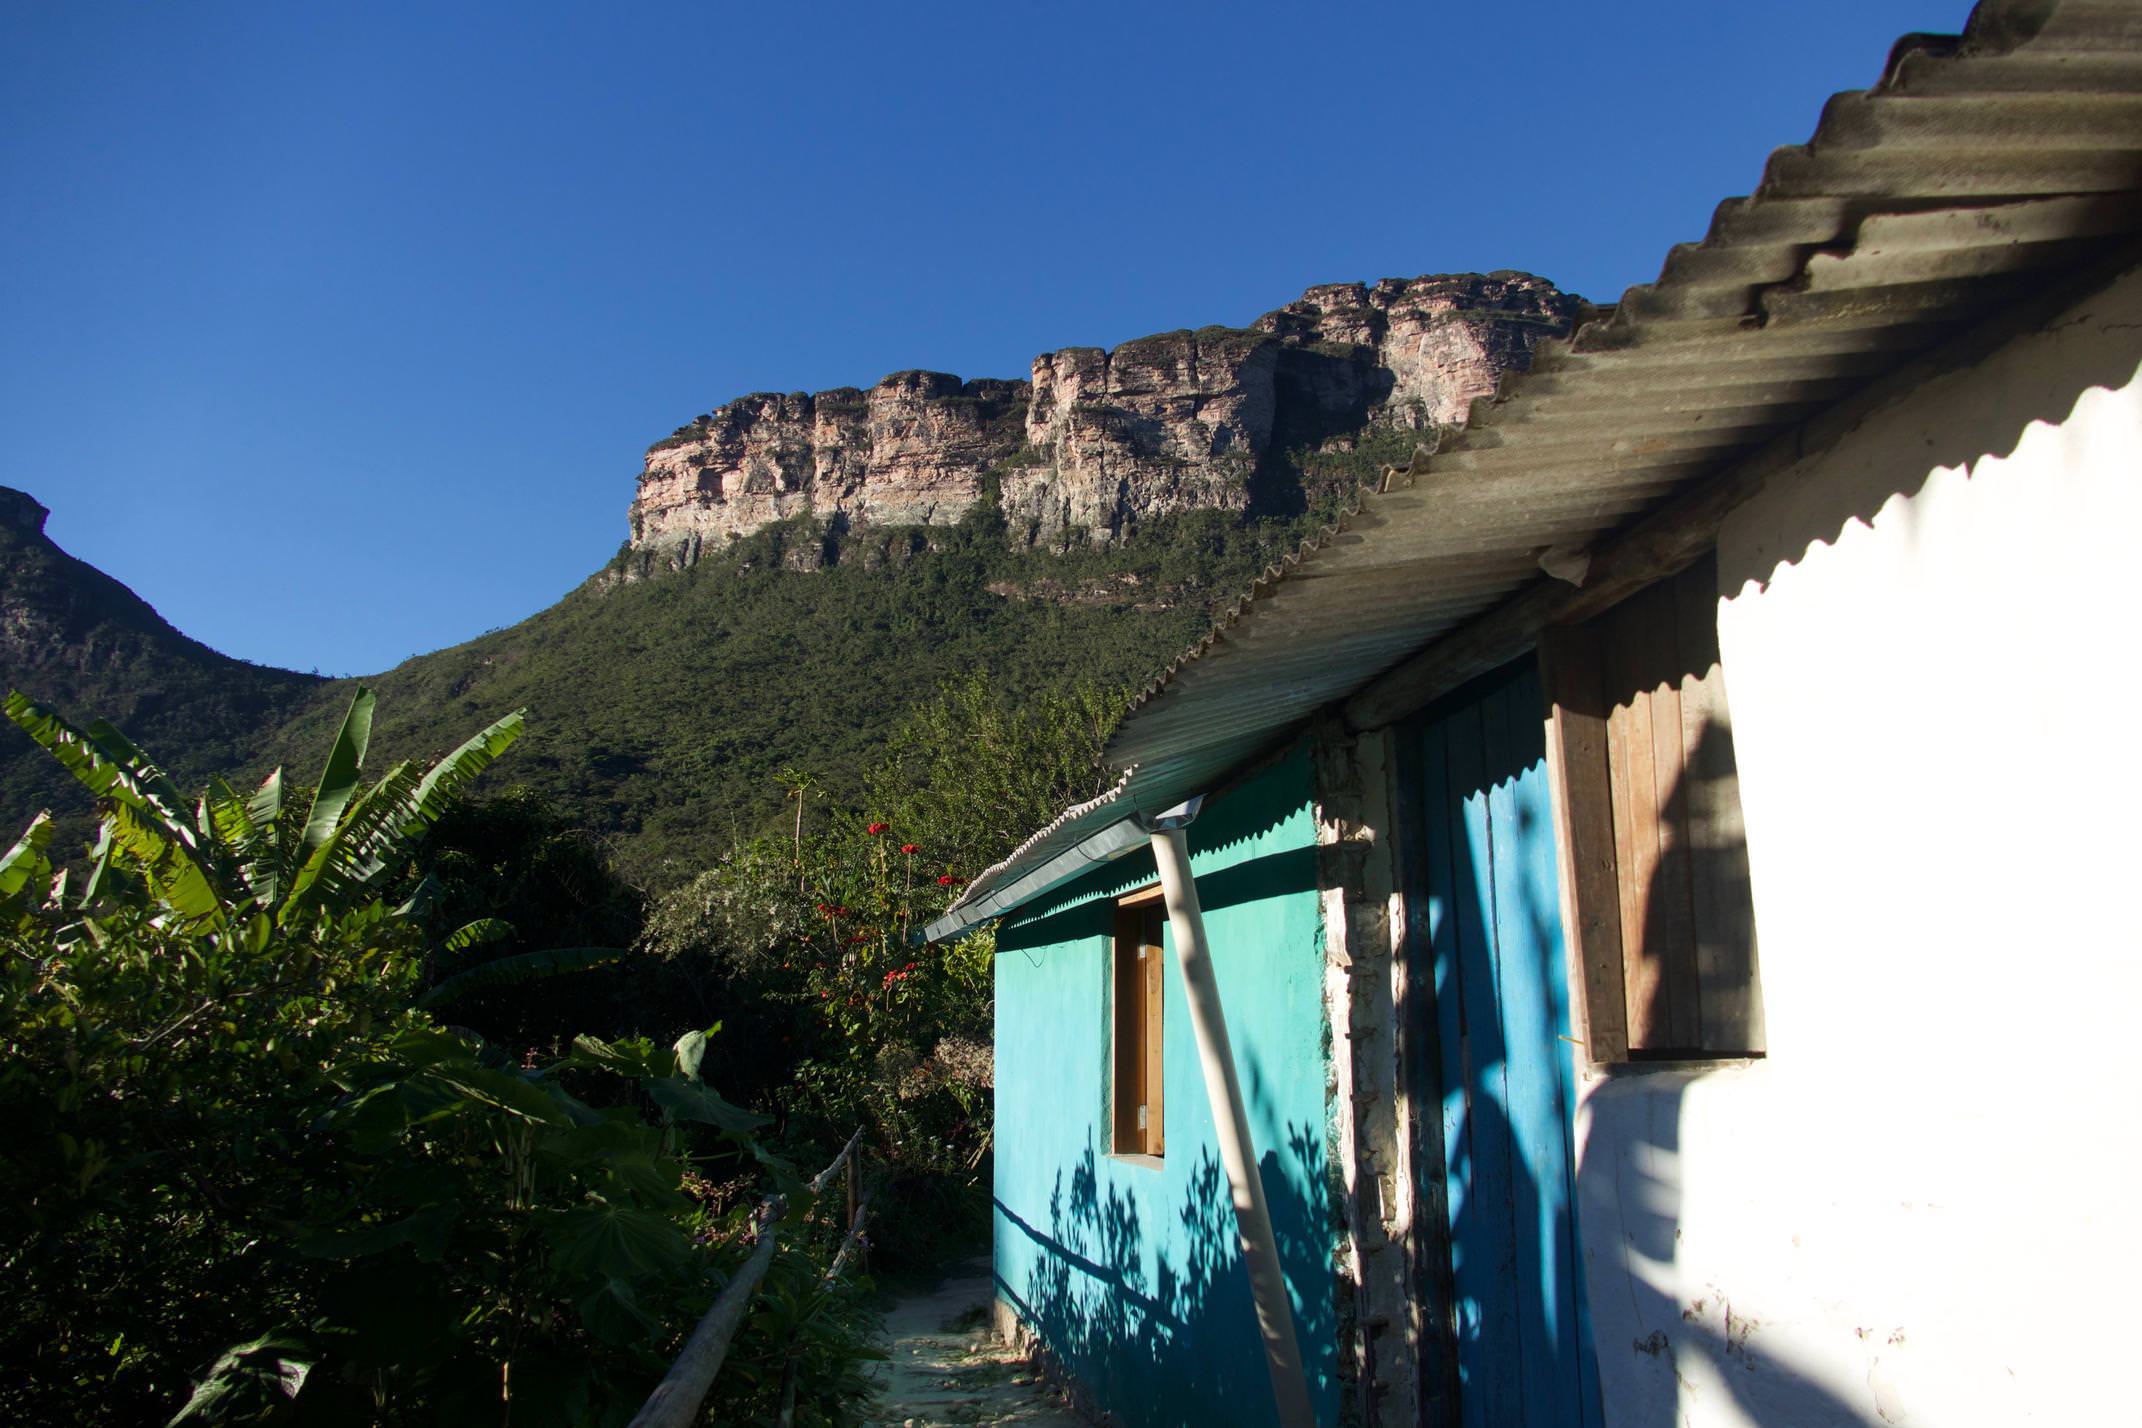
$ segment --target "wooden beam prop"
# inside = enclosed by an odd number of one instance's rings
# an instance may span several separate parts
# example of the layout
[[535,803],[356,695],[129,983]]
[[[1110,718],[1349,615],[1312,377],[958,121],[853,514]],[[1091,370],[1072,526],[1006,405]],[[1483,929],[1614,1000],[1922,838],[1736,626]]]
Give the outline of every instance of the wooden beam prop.
[[1184,833],[1179,825],[1154,830],[1152,846],[1169,916],[1223,1164],[1231,1188],[1239,1238],[1272,1383],[1280,1428],[1315,1428],[1291,1311],[1250,1127],[1205,932]]

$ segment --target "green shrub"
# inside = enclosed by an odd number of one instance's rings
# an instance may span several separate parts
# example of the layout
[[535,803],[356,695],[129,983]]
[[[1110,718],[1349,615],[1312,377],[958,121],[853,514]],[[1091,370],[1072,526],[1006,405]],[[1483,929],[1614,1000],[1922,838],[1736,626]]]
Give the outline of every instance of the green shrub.
[[[794,1190],[796,1177],[754,1135],[765,1122],[721,1098],[701,1077],[709,1033],[690,1031],[673,1046],[580,1037],[553,1059],[515,1058],[432,1015],[467,987],[574,969],[606,953],[528,951],[422,988],[422,963],[495,936],[497,921],[480,917],[434,939],[425,914],[436,884],[387,897],[415,842],[519,732],[511,715],[431,765],[403,764],[365,783],[372,696],[358,694],[315,788],[287,801],[279,772],[243,797],[220,785],[191,801],[113,728],[78,729],[16,694],[6,712],[98,798],[103,830],[80,887],[48,858],[51,824],[42,817],[0,862],[0,1119],[11,1135],[0,1169],[0,1254],[14,1295],[0,1334],[0,1406],[15,1423],[249,1422],[411,1423],[449,1416],[560,1424],[621,1420],[640,1402],[746,1246],[745,1224],[763,1177]],[[761,1354],[861,1353],[852,1301],[842,1301],[816,1338],[759,1344]],[[717,1401],[738,1409],[765,1401],[764,1368],[746,1358]],[[827,1366],[822,1417],[839,1415],[851,1378]]]

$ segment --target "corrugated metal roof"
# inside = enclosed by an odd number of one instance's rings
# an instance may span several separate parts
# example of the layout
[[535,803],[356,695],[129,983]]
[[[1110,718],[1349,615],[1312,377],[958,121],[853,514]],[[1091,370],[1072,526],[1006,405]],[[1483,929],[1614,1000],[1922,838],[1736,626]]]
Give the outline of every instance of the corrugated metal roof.
[[2142,233],[2142,0],[1984,0],[1960,37],[1915,35],[1899,41],[1874,89],[1832,96],[1810,141],[1773,152],[1755,194],[1722,202],[1703,242],[1674,247],[1657,278],[1536,352],[1530,373],[1511,375],[1440,450],[1424,452],[1258,584],[1141,696],[1106,748],[1106,763],[1125,774],[1112,798],[1062,815],[972,885],[948,921],[957,924],[1001,889],[1123,817],[1165,810],[1290,737],[1310,716],[1541,579],[1543,553],[1583,550],[1672,495],[1720,473],[1812,415],[2029,293],[2133,244]]

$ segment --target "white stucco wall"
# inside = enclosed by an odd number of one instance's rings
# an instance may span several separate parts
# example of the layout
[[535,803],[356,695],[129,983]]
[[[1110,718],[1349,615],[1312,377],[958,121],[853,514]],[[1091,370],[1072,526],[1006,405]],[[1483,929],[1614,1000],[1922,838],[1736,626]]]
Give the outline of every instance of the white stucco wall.
[[1721,643],[1746,815],[1770,1052],[1765,1062],[1700,1074],[1620,1075],[1590,1082],[1579,1118],[1581,1223],[1607,1419],[1614,1425],[1852,1424],[1983,1425],[2142,1422],[2134,1381],[2142,1244],[2142,1101],[2132,1071],[2142,1020],[2142,632],[2136,622],[2142,554],[2142,274],[2132,274],[2045,329],[2010,342],[1979,366],[1930,381],[1778,478],[1731,518],[1720,539]]

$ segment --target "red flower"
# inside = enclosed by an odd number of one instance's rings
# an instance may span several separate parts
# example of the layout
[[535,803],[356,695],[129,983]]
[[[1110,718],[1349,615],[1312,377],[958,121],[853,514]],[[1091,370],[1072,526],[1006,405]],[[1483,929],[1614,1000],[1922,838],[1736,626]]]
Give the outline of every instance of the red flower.
[[919,846],[912,843],[907,843],[900,846],[900,853],[911,856],[919,852]]
[[866,829],[866,833],[871,836],[880,836],[888,830],[888,825],[882,822],[871,822]]
[[961,880],[951,875],[941,875],[937,880],[939,886],[953,886],[960,882]]

